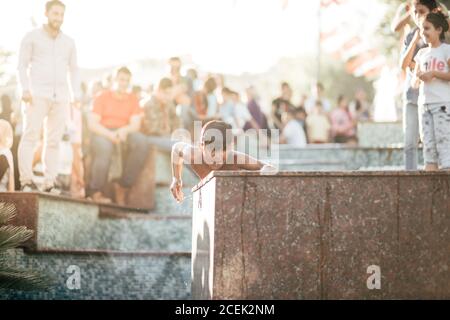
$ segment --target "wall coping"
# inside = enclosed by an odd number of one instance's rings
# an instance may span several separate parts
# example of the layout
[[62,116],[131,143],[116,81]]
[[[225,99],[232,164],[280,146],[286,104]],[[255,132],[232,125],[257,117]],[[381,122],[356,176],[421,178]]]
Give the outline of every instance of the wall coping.
[[450,178],[450,171],[429,172],[421,171],[360,171],[320,172],[281,172],[274,174],[270,174],[248,171],[213,171],[196,186],[192,190],[192,192],[196,192],[215,178],[245,178],[252,177],[290,178],[294,177],[303,178],[309,178],[313,177],[320,178],[350,178],[373,177],[389,177],[393,178],[406,177],[443,177]]

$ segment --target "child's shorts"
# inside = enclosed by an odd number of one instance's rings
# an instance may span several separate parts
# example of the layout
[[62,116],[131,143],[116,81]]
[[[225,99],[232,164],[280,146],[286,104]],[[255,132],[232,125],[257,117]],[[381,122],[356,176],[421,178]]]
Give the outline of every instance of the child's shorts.
[[450,169],[450,102],[445,103],[433,104],[426,104],[421,107],[421,111],[422,115],[421,120],[421,129],[422,139],[424,146],[424,156],[425,164],[436,164],[440,165],[441,169]]

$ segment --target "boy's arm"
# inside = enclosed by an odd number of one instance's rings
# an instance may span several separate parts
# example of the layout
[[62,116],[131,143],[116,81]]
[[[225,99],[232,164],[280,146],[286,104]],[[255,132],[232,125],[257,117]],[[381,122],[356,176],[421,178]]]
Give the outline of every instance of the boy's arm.
[[173,146],[172,151],[171,157],[172,165],[172,174],[173,180],[170,188],[173,196],[178,202],[183,202],[184,196],[182,190],[183,185],[182,180],[182,172],[185,159],[186,160],[190,160],[192,157],[191,151],[192,147],[186,143],[180,142]]
[[240,169],[250,171],[259,171],[268,173],[269,172],[276,172],[276,168],[272,165],[268,163],[261,161],[258,160],[248,155],[244,154],[238,154],[238,166]]

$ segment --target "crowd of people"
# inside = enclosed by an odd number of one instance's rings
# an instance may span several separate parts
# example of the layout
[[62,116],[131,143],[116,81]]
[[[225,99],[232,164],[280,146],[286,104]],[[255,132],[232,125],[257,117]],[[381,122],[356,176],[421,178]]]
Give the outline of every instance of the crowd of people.
[[[15,189],[27,192],[42,191],[57,194],[65,192],[76,198],[89,198],[97,202],[110,203],[113,199],[104,192],[106,185],[112,182],[115,202],[121,205],[126,204],[127,195],[145,164],[146,154],[153,144],[171,150],[170,136],[177,128],[183,128],[193,133],[195,120],[204,124],[218,119],[227,124],[236,136],[252,130],[279,129],[280,143],[302,148],[309,144],[341,143],[358,144],[357,128],[358,122],[371,120],[371,105],[364,90],[357,90],[352,102],[342,94],[333,102],[329,100],[321,83],[314,83],[310,95],[302,95],[298,103],[293,102],[294,91],[288,82],[281,83],[280,97],[273,100],[267,114],[263,109],[255,87],[233,88],[226,86],[226,80],[222,75],[209,74],[201,75],[194,68],[184,72],[181,59],[177,57],[169,58],[168,65],[170,70],[154,88],[151,84],[145,89],[132,83],[132,72],[126,67],[119,68],[115,72],[88,84],[80,82],[75,42],[60,30],[64,18],[65,6],[58,0],[51,0],[46,5],[47,24],[28,33],[22,41],[19,56],[18,77],[22,93],[20,111],[13,109],[11,97],[5,95],[1,97],[0,122],[0,188],[11,191]],[[439,164],[445,168],[450,167],[450,125],[450,97],[449,82],[450,48],[444,42],[449,23],[435,0],[413,0],[407,14],[417,26],[406,37],[402,65],[412,81],[407,81],[405,93],[406,157],[407,170],[417,168],[417,146],[419,138],[419,118],[423,118],[422,129],[427,169],[437,169]],[[398,29],[410,22],[399,15]],[[42,172],[41,177],[36,178],[36,171]],[[418,105],[424,106],[421,115]]]
[[371,105],[364,90],[360,89],[356,91],[354,100],[351,103],[348,98],[343,95],[339,96],[335,104],[332,104],[326,97],[324,93],[324,86],[320,83],[315,83],[311,91],[311,96],[302,95],[299,103],[295,105],[292,101],[293,91],[291,87],[287,82],[281,83],[281,93],[279,97],[273,100],[270,119],[272,124],[272,128],[280,130],[282,143],[298,147],[304,147],[308,144],[322,144],[331,143],[352,144],[354,145],[358,143],[357,132],[357,127],[358,123],[371,120]]

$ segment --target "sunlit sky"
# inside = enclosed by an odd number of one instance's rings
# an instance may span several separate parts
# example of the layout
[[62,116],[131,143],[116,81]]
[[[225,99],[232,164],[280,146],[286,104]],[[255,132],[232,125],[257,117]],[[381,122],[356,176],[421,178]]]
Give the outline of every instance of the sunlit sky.
[[[282,0],[66,0],[67,9],[63,31],[75,39],[78,49],[79,65],[84,68],[100,68],[130,62],[137,59],[155,58],[164,59],[170,56],[191,56],[194,62],[202,68],[213,71],[232,73],[266,71],[281,57],[315,52],[317,48],[317,10],[319,0],[290,0],[287,8],[283,9]],[[44,11],[45,0],[0,0],[0,46],[9,50],[16,51],[24,34],[32,28],[32,18],[40,25],[45,22]],[[380,4],[375,0],[356,1],[371,9],[380,11]]]

